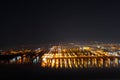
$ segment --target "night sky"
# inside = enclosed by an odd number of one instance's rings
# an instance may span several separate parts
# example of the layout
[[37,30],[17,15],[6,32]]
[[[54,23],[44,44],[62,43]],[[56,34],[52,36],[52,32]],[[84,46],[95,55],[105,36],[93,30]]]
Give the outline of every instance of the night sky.
[[64,2],[58,1],[54,1],[48,0],[50,1],[45,0],[37,2],[29,1],[31,0],[26,1],[20,0],[22,1],[10,1],[0,2],[0,15],[1,19],[0,26],[0,47],[10,46],[14,45],[33,44],[37,44],[50,42],[71,41],[112,41],[119,42],[120,40],[120,2],[117,2],[113,0],[111,1],[99,0],[93,1],[89,0],[87,1],[85,0],[77,2],[73,1],[62,1]]

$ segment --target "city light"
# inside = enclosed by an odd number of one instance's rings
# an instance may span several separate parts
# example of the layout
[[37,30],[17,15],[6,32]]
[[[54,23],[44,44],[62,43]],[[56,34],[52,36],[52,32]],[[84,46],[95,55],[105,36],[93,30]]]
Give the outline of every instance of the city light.
[[101,49],[95,49],[92,47],[85,47],[76,49],[74,48],[68,48],[64,46],[53,46],[52,49],[53,50],[51,50],[47,53],[45,53],[42,57],[43,60],[44,58],[48,60],[46,60],[43,62],[41,63],[44,63],[46,61],[46,66],[43,67],[47,67],[50,67],[50,65],[49,66],[47,65],[50,64],[51,64],[51,69],[52,68],[83,68],[98,67],[100,68],[105,67],[109,67],[113,64],[110,63],[112,59],[112,58],[116,56],[116,57],[113,62],[117,65],[115,66],[118,66],[118,61],[116,60],[118,60],[117,56],[118,54],[114,52],[110,54],[108,53],[110,52],[107,52]]
[[[68,69],[67,68],[73,69],[74,68],[78,69],[79,68],[102,68],[106,67],[107,68],[114,67],[118,67],[120,63],[120,53],[119,48],[120,46],[117,46],[113,48],[112,45],[105,44],[97,45],[83,45],[81,46],[77,44],[79,46],[77,46],[74,44],[71,45],[73,46],[67,45],[63,45],[59,46],[59,45],[52,46],[47,49],[38,48],[34,50],[27,49],[17,50],[12,50],[8,52],[1,51],[1,56],[14,56],[8,60],[8,62],[5,61],[5,63],[16,64],[27,64],[29,63],[40,64],[41,67],[46,68],[57,68],[55,69],[62,68]],[[2,60],[1,63],[4,63]]]

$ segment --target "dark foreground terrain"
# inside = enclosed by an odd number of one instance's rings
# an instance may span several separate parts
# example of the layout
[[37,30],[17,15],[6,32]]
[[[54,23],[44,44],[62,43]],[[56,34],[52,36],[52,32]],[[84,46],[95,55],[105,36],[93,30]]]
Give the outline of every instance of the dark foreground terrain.
[[40,64],[0,64],[0,80],[5,80],[3,79],[11,80],[15,79],[16,80],[26,80],[24,79],[33,80],[85,80],[83,79],[88,80],[94,80],[92,79],[97,80],[120,80],[120,69],[118,68],[106,68],[108,69],[103,68],[99,69],[101,68],[91,69],[54,69],[42,68],[41,69]]

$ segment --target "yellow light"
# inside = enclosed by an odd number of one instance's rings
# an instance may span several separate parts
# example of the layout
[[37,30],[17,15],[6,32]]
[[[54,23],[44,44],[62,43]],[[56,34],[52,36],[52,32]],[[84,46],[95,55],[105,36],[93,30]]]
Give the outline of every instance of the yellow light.
[[53,59],[52,62],[52,69],[55,65],[55,59]]
[[83,47],[84,50],[91,50],[90,47]]
[[45,62],[46,62],[46,58],[41,59]]

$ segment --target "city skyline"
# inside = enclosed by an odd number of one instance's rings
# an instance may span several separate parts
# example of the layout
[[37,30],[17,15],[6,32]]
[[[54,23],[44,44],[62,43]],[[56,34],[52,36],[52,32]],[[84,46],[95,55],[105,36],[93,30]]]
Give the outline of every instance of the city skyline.
[[105,0],[84,0],[74,1],[76,0],[71,1],[66,0],[62,1],[56,0],[42,0],[36,1],[26,0],[14,1],[8,0],[10,1],[0,1],[0,17],[1,21],[0,26],[0,79],[16,79],[14,80],[21,79],[19,80],[26,79],[35,79],[40,80],[43,78],[44,80],[48,79],[57,80],[66,80],[93,79],[91,80],[102,79],[108,80],[115,79],[120,79],[120,34],[120,1],[110,0],[109,1]]
[[33,45],[37,44],[48,43],[57,42],[61,42],[88,41],[113,42],[120,42],[119,33],[120,35],[120,28],[119,17],[120,19],[119,13],[120,13],[119,9],[120,7],[119,2],[111,1],[81,1],[77,2],[73,1],[66,1],[62,2],[54,1],[44,1],[36,2],[28,1],[24,1],[20,0],[22,1],[16,1],[0,2],[2,3],[1,8],[1,20],[2,18],[0,33],[1,40],[0,41],[0,47],[14,46],[17,45],[26,45],[33,44]]

